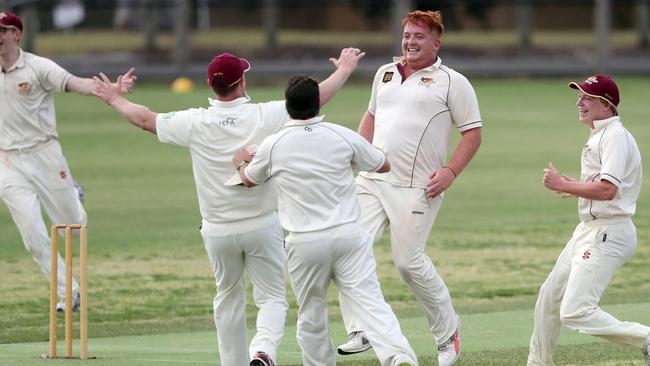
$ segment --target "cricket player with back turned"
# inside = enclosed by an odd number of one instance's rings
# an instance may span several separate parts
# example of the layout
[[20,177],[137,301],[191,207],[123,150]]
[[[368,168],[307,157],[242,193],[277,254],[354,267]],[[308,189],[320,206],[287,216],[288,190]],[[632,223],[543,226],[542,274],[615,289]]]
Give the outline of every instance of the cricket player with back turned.
[[[264,138],[279,130],[290,119],[283,101],[251,103],[247,91],[246,73],[250,67],[249,61],[227,53],[216,56],[208,66],[208,83],[216,95],[216,99],[209,99],[209,108],[198,108],[159,114],[144,106],[130,102],[118,94],[116,89],[103,74],[97,79],[95,94],[134,125],[157,135],[160,141],[189,148],[202,219],[201,233],[217,286],[217,292],[213,304],[221,364],[229,366],[273,366],[277,358],[277,351],[283,334],[287,307],[285,290],[283,238],[276,211],[276,198],[269,184],[249,190],[240,185],[224,185],[226,181],[237,172],[231,161],[232,154],[241,148],[261,143]],[[344,48],[338,59],[329,59],[337,68],[320,86],[319,106],[326,103],[343,85],[365,53],[355,48]],[[246,301],[246,286],[244,280],[244,270],[253,283],[253,295],[258,311],[256,324],[257,331],[247,348]]]
[[278,212],[282,225],[288,232],[285,243],[289,273],[299,308],[296,339],[301,347],[303,366],[335,366],[336,358],[328,331],[327,288],[332,280],[336,283],[342,298],[346,298],[350,307],[370,336],[381,366],[417,366],[417,357],[402,333],[397,318],[383,298],[377,277],[371,239],[358,222],[360,212],[353,176],[353,165],[363,171],[374,171],[381,175],[390,170],[390,164],[383,153],[356,133],[344,127],[323,121],[323,117],[319,115],[319,89],[316,80],[305,76],[294,76],[288,82],[285,93],[287,110],[292,118],[280,131],[264,140],[251,162],[246,150],[237,151],[232,160],[240,169],[241,180],[248,187],[276,183],[278,197]]

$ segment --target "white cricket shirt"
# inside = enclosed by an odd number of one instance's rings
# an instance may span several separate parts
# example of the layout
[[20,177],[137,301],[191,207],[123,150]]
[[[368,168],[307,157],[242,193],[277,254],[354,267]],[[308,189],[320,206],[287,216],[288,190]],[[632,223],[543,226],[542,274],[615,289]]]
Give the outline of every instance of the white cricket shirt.
[[359,170],[374,171],[382,167],[385,161],[385,155],[355,132],[338,125],[322,121],[322,117],[317,117],[307,120],[293,120],[287,123],[281,131],[267,138],[260,146],[255,157],[245,171],[246,176],[252,183],[261,184],[269,179],[275,183],[278,196],[278,212],[282,226],[290,232],[302,233],[322,230],[348,223],[356,222],[360,216],[360,212],[353,175],[353,163]]
[[278,131],[290,118],[287,113],[284,101],[279,101],[264,103],[249,103],[250,98],[246,96],[229,102],[209,99],[210,107],[159,114],[157,118],[157,134],[160,141],[189,148],[193,166],[193,171],[201,214],[204,220],[216,224],[228,223],[255,218],[271,213],[276,207],[276,198],[272,191],[272,185],[264,185],[250,189],[243,186],[227,186],[223,183],[237,171],[232,161],[233,153],[242,147],[261,143],[264,138]]
[[583,149],[581,160],[581,182],[591,182],[606,180],[617,186],[618,190],[613,200],[607,201],[592,200],[579,197],[578,206],[579,217],[581,221],[589,221],[597,219],[606,219],[632,217],[635,212],[636,204],[640,191],[642,182],[642,165],[640,153],[634,137],[625,129],[618,115],[604,120],[595,121],[589,138]]
[[432,66],[417,71],[403,81],[399,70],[403,58],[396,58],[393,63],[387,64],[379,68],[374,78],[368,110],[375,118],[375,126],[373,144],[386,153],[387,158],[391,163],[391,171],[385,174],[361,173],[364,177],[386,181],[396,186],[425,188],[432,170],[446,165],[450,137],[453,126],[461,132],[482,126],[477,97],[469,81],[461,74],[441,64],[441,60],[440,56]]
[[71,74],[51,60],[20,50],[20,54],[15,64],[7,70],[0,73],[0,150],[10,150],[28,148],[52,138],[57,138],[55,109],[53,95],[53,91],[65,91],[65,87]]

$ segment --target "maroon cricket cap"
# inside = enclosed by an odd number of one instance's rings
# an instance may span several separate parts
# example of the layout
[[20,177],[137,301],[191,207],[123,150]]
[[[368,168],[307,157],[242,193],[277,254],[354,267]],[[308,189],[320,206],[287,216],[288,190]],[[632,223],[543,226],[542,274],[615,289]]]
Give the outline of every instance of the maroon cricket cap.
[[613,79],[607,75],[600,75],[591,76],[581,83],[572,82],[568,84],[572,89],[577,89],[590,96],[600,98],[606,101],[616,108],[618,107],[620,100],[618,87]]
[[0,12],[0,26],[6,28],[13,28],[17,29],[21,31],[23,30],[23,24],[21,18],[15,14],[10,12]]
[[218,79],[222,79],[226,85],[230,86],[242,79],[244,73],[250,69],[250,64],[247,60],[235,56],[229,53],[223,53],[213,58],[208,67],[208,79],[211,86],[214,80]]

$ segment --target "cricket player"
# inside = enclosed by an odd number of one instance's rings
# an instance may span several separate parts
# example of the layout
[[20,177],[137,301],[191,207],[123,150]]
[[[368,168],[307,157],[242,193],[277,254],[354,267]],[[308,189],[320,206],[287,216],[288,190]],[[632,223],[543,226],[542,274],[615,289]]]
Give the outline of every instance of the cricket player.
[[249,154],[241,149],[232,159],[239,166],[242,182],[249,188],[270,181],[277,185],[279,220],[289,233],[286,239],[285,248],[288,258],[288,269],[299,307],[297,329],[297,340],[302,350],[303,366],[334,366],[336,362],[333,347],[328,334],[327,288],[331,280],[335,282],[342,297],[346,298],[352,312],[356,315],[369,334],[382,365],[417,365],[417,359],[406,338],[402,335],[398,321],[381,293],[370,238],[358,222],[360,213],[353,176],[353,165],[362,170],[383,173],[391,169],[383,153],[354,132],[338,125],[326,122],[319,115],[319,89],[316,80],[305,76],[294,76],[288,82],[285,94],[287,110],[292,119],[277,133],[264,140],[249,165]]
[[631,257],[637,244],[636,228],[632,221],[642,182],[642,169],[640,153],[635,139],[623,125],[618,114],[619,90],[614,80],[606,75],[595,75],[580,83],[573,82],[568,85],[578,91],[577,107],[579,120],[590,128],[590,135],[581,153],[581,176],[579,180],[563,175],[551,164],[544,170],[543,183],[549,189],[563,196],[578,197],[578,212],[580,221],[571,238],[558,258],[555,266],[541,287],[535,308],[534,328],[530,343],[528,366],[553,365],[552,355],[556,347],[562,325],[579,332],[642,348],[646,363],[650,366],[650,327],[636,323],[620,321],[598,307],[600,299],[614,273]]
[[[12,12],[0,12],[0,65],[2,69],[0,76],[0,89],[2,93],[0,100],[0,196],[8,208],[21,236],[25,246],[48,279],[50,275],[50,237],[41,210],[44,209],[52,224],[86,224],[87,216],[81,201],[81,194],[75,187],[71,173],[58,139],[53,92],[72,92],[89,96],[94,88],[94,79],[74,76],[51,60],[24,51],[19,47],[23,26],[22,19]],[[57,311],[65,311],[65,276],[64,263],[59,254],[58,263],[57,292],[59,297]],[[122,77],[121,93],[131,92],[135,81],[134,68]],[[73,277],[73,310],[77,311],[79,307],[79,284]]]
[[[120,96],[104,75],[97,79],[96,95],[136,126],[158,135],[159,141],[189,148],[202,219],[201,233],[217,285],[217,293],[214,299],[214,316],[222,365],[235,366],[273,366],[277,358],[277,350],[284,331],[285,316],[288,307],[285,294],[283,236],[276,212],[277,200],[270,184],[249,190],[241,185],[224,185],[226,181],[237,172],[231,161],[234,151],[261,143],[264,138],[279,130],[290,119],[283,101],[263,103],[251,103],[246,91],[247,85],[245,73],[250,67],[248,60],[225,53],[215,57],[208,67],[208,85],[215,91],[216,99],[209,99],[210,107],[159,114],[144,106],[132,103]],[[338,59],[331,59],[337,70],[320,84],[321,96],[319,105],[326,103],[341,87],[365,54],[354,48],[345,48]],[[246,286],[244,280],[244,270],[253,283],[253,297],[258,308],[257,331],[247,350],[246,301]]]
[[[460,353],[460,320],[454,310],[448,288],[425,252],[426,243],[443,200],[443,195],[474,156],[480,146],[482,122],[476,95],[470,83],[464,76],[442,64],[438,53],[444,28],[440,12],[415,11],[407,14],[403,22],[402,57],[380,67],[374,78],[368,110],[360,122],[359,133],[386,153],[392,164],[391,172],[384,174],[361,172],[357,178],[357,190],[362,213],[360,222],[375,242],[380,239],[385,228],[390,225],[392,253],[395,265],[403,279],[413,292],[428,320],[430,329],[437,344],[439,365],[449,366],[455,363]],[[346,299],[341,297],[341,309],[350,340],[338,348],[339,354],[352,354],[367,350],[372,344],[354,313],[349,311]],[[454,128],[460,132],[461,137],[449,162],[447,157],[450,135]]]

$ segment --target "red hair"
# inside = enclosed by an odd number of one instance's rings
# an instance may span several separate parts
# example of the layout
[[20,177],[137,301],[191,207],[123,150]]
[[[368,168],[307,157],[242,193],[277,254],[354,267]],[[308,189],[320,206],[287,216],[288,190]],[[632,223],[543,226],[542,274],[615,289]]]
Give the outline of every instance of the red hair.
[[406,17],[402,21],[403,26],[409,23],[413,23],[421,25],[426,26],[432,31],[436,29],[441,36],[445,28],[444,27],[442,17],[440,11],[423,11],[417,10],[412,12],[407,13]]

